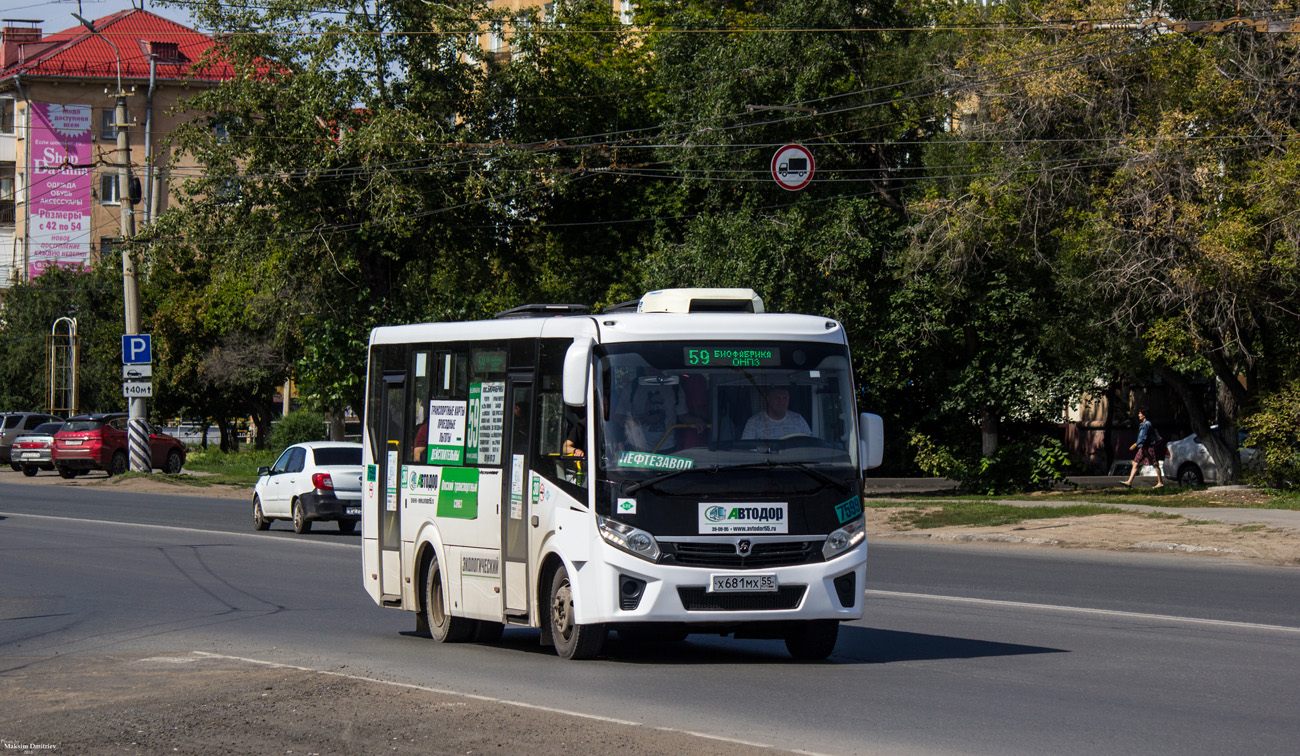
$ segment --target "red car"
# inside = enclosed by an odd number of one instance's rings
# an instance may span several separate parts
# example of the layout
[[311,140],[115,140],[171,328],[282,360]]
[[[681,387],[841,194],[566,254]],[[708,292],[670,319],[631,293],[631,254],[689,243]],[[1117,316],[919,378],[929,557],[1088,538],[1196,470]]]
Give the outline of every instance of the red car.
[[[122,474],[130,469],[128,458],[128,415],[124,413],[78,415],[72,417],[54,437],[52,456],[55,467],[63,478],[71,478],[93,469],[105,470],[109,475]],[[186,451],[185,446],[178,440],[150,426],[151,466],[170,474],[178,474],[183,467]]]

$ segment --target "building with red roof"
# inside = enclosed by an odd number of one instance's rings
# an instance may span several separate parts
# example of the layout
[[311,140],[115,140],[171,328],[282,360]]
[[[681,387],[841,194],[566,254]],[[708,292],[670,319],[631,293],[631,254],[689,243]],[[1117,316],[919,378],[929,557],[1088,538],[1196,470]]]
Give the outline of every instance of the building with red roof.
[[[90,23],[45,35],[38,20],[0,20],[0,288],[36,275],[49,265],[82,266],[105,254],[120,236],[123,202],[119,201],[118,176],[120,163],[130,166],[132,210],[138,228],[167,207],[171,196],[166,166],[171,157],[164,138],[182,122],[202,114],[170,112],[200,87],[213,87],[234,77],[234,69],[213,55],[219,43],[210,36],[145,10],[133,9],[105,16]],[[128,154],[119,156],[115,110],[119,81],[127,103]],[[177,170],[199,167],[179,160]]]

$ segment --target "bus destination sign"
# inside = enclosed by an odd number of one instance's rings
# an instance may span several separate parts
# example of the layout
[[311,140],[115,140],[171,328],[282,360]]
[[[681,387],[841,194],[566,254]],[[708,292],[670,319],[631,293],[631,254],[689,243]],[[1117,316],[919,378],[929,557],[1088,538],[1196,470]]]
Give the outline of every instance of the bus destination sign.
[[687,346],[684,350],[684,361],[686,365],[701,367],[779,367],[781,363],[779,349],[775,348],[733,347],[697,347]]

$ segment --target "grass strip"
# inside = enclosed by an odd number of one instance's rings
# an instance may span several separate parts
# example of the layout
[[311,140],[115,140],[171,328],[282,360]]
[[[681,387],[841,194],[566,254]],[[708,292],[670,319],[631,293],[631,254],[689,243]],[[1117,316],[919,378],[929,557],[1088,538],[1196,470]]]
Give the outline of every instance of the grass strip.
[[959,500],[869,503],[869,506],[901,508],[889,518],[897,524],[922,529],[952,526],[997,526],[1013,524],[1028,520],[1126,513],[1128,511],[1113,507],[1085,504],[1057,506],[1014,506],[986,500]]

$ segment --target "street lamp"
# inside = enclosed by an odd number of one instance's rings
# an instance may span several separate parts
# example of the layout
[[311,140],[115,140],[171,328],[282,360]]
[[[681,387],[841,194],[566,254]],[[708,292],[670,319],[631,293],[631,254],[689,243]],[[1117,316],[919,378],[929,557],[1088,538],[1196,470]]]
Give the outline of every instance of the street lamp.
[[[74,17],[93,34],[106,41],[115,52],[117,80],[115,118],[118,171],[118,194],[120,218],[121,252],[124,290],[125,334],[132,335],[140,333],[140,318],[137,275],[129,241],[135,235],[133,212],[130,190],[129,159],[129,136],[127,130],[126,94],[122,87],[120,51],[113,41],[98,31],[92,22],[74,13]],[[129,455],[130,469],[137,472],[150,472],[152,468],[145,397],[129,397],[128,402],[129,424]]]

